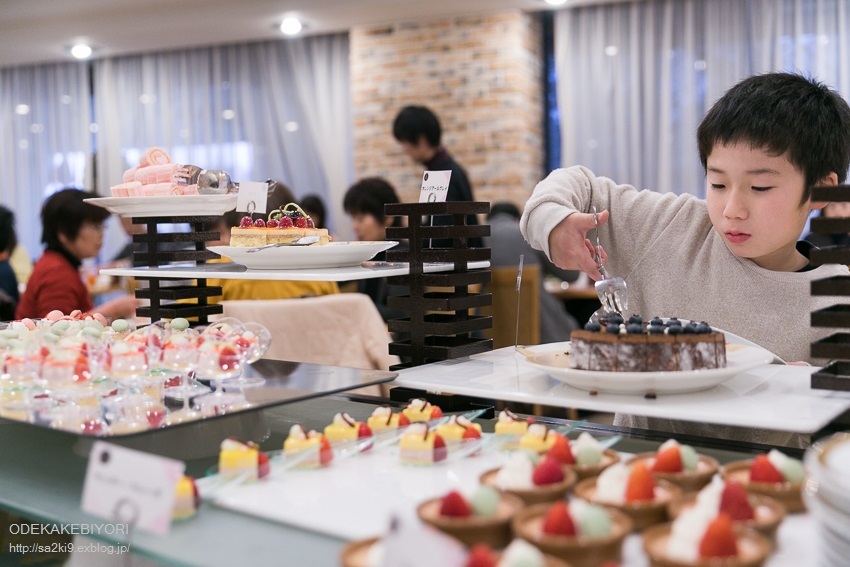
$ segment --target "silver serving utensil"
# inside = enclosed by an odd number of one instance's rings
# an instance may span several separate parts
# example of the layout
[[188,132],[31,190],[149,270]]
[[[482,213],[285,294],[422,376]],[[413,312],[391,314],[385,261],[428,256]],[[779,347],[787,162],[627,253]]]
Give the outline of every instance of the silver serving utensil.
[[593,217],[596,234],[595,259],[598,269],[603,279],[595,282],[595,289],[602,305],[603,310],[608,314],[615,313],[625,316],[628,306],[628,300],[626,283],[623,278],[615,277],[610,277],[603,266],[601,254],[596,207],[594,205],[593,210]]
[[295,241],[286,243],[275,243],[245,250],[247,253],[251,253],[270,248],[289,246],[308,246],[316,243],[320,240],[318,236],[305,236]]

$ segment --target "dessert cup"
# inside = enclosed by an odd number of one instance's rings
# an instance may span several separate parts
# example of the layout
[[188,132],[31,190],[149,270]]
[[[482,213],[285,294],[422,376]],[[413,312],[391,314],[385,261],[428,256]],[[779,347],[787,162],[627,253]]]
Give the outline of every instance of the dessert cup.
[[805,505],[802,498],[802,493],[804,482],[785,482],[781,483],[755,482],[750,481],[750,470],[753,460],[748,460],[731,462],[721,467],[721,475],[725,480],[730,479],[739,483],[750,493],[767,496],[779,502],[789,514],[805,512]]
[[672,472],[652,472],[652,467],[655,461],[656,453],[652,452],[636,454],[630,462],[631,463],[643,461],[651,472],[654,478],[664,480],[672,483],[678,486],[685,492],[697,491],[707,485],[718,471],[719,467],[718,461],[711,457],[704,455],[698,455],[698,461],[696,470],[692,471]]
[[625,503],[619,504],[600,501],[595,498],[597,489],[596,484],[598,478],[589,478],[579,482],[573,490],[578,497],[593,503],[615,509],[622,512],[631,519],[634,531],[639,532],[651,526],[668,521],[668,513],[667,506],[674,500],[682,496],[682,491],[678,486],[663,480],[656,480],[655,492],[657,497],[652,501]]
[[603,453],[600,463],[593,465],[579,465],[577,464],[569,466],[575,471],[579,481],[589,478],[598,476],[603,470],[620,461],[620,457],[617,451],[610,449],[606,449]]
[[[774,543],[778,528],[786,514],[785,508],[776,499],[756,494],[750,494],[748,500],[753,509],[755,517],[751,520],[735,521],[735,525],[739,525],[756,530]],[[671,502],[667,509],[671,519],[675,519],[685,510],[695,505],[697,496],[697,492],[691,492]]]
[[507,546],[512,539],[511,522],[515,516],[524,507],[524,502],[514,495],[502,493],[496,515],[492,517],[473,516],[461,518],[455,517],[445,517],[440,515],[440,509],[442,498],[437,498],[426,501],[418,506],[417,513],[420,519],[470,547],[476,544],[485,544],[492,548],[502,548]]
[[564,498],[576,482],[577,476],[571,467],[563,466],[564,479],[560,482],[548,485],[536,486],[529,489],[502,489],[496,483],[496,477],[500,469],[492,469],[482,474],[479,479],[481,483],[496,489],[501,492],[514,495],[520,498],[527,506],[555,501]]
[[610,507],[606,509],[612,519],[612,531],[610,535],[602,537],[568,536],[542,534],[542,527],[550,504],[541,504],[526,508],[517,514],[512,523],[514,533],[537,547],[546,554],[565,560],[574,567],[596,567],[607,562],[621,563],[622,545],[625,538],[632,530],[632,523],[628,516]]
[[772,547],[768,539],[754,530],[740,526],[735,528],[738,539],[738,557],[727,558],[699,559],[694,562],[686,562],[676,559],[672,559],[667,556],[667,545],[670,535],[672,523],[667,523],[651,527],[644,532],[644,550],[649,558],[649,567],[759,567],[765,563],[771,551]]

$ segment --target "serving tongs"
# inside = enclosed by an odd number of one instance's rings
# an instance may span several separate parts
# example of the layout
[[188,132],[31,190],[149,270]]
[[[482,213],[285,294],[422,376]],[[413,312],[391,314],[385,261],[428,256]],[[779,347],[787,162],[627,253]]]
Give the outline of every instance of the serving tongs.
[[296,246],[308,246],[316,243],[320,240],[318,236],[304,236],[293,242],[288,242],[274,243],[246,250],[247,253],[251,253],[270,248]]
[[603,314],[609,314],[618,313],[625,316],[628,306],[628,299],[626,283],[624,279],[619,277],[610,277],[603,266],[599,236],[597,213],[596,207],[593,206],[593,214],[594,228],[596,232],[595,259],[599,271],[603,279],[595,282],[595,289],[600,300],[602,307]]

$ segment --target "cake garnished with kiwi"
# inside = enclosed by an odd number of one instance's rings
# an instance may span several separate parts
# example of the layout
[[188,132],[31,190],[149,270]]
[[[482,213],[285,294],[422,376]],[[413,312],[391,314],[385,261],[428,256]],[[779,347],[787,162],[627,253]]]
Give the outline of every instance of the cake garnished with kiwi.
[[327,229],[316,229],[312,218],[308,215],[295,203],[290,203],[270,212],[267,219],[252,219],[251,215],[242,218],[239,226],[231,229],[230,247],[256,247],[271,244],[283,244],[290,243],[307,236],[315,236],[319,238],[315,245],[327,245],[331,240]]
[[588,322],[583,330],[572,331],[569,367],[577,369],[599,371],[630,372],[684,371],[726,367],[726,352],[724,334],[714,330],[705,322],[692,322],[683,323],[676,318],[662,319],[656,316],[646,323],[640,315],[633,315],[626,321],[618,313],[601,318],[600,322]]

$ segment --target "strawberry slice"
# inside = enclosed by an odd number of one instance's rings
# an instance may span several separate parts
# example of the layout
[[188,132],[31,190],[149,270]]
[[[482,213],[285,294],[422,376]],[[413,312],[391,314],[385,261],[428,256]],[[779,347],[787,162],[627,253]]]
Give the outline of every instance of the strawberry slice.
[[557,435],[552,447],[548,452],[548,456],[553,458],[565,465],[571,465],[575,464],[575,461],[568,438],[561,435]]
[[754,519],[754,512],[749,500],[746,490],[739,484],[733,481],[726,481],[721,497],[720,504],[720,512],[729,515],[733,521],[747,521]]
[[371,437],[373,434],[371,428],[364,422],[359,422],[358,434],[358,438]]
[[654,499],[654,489],[655,485],[652,475],[644,463],[638,462],[633,465],[627,483],[625,497],[626,502],[650,501]]
[[430,418],[431,420],[436,419],[443,417],[443,413],[440,407],[436,406],[432,406],[432,409]]
[[564,480],[564,475],[561,463],[555,459],[547,456],[534,468],[532,475],[532,480],[535,486],[539,486],[558,483]]
[[262,478],[268,475],[270,471],[269,457],[263,452],[261,450],[258,454],[258,478]]
[[471,426],[466,428],[462,436],[462,440],[472,440],[481,438],[481,434],[477,428]]
[[411,423],[409,419],[405,414],[399,412],[398,417],[398,425],[399,427],[403,427],[407,426]]
[[754,460],[750,470],[750,482],[781,483],[785,481],[784,477],[780,471],[770,462],[766,455],[757,455]]
[[542,528],[542,533],[551,535],[572,536],[576,536],[576,529],[572,517],[570,516],[568,507],[566,501],[556,501],[546,514]]
[[446,459],[448,452],[444,439],[440,435],[434,434],[434,462],[438,462]]
[[483,544],[477,544],[472,547],[466,563],[463,567],[497,567],[499,561],[493,551]]
[[440,506],[440,516],[451,517],[466,518],[472,515],[472,510],[470,505],[460,493],[456,491],[450,491],[442,500]]
[[671,446],[658,453],[654,464],[652,468],[652,472],[671,473],[683,472],[683,464],[680,450],[678,446]]
[[321,437],[320,452],[320,465],[324,465],[332,461],[333,457],[333,451],[330,443],[326,437],[322,435]]
[[702,558],[720,558],[733,557],[737,556],[737,544],[733,528],[732,520],[727,514],[721,514],[709,524],[709,525],[699,544],[699,556]]
[[229,346],[224,346],[219,353],[219,367],[224,370],[231,370],[237,367],[239,363],[239,354],[236,350]]

